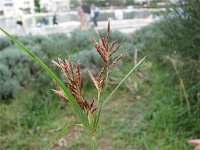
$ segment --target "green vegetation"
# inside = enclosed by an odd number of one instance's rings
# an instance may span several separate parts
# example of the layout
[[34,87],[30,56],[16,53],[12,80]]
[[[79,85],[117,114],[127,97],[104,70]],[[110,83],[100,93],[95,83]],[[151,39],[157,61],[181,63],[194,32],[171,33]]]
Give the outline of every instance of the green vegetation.
[[[76,123],[71,123],[73,124],[69,126],[73,126],[78,125],[82,126],[85,132],[91,139],[94,150],[98,149],[98,145],[96,139],[96,132],[98,132],[97,128],[99,123],[100,117],[101,112],[105,104],[124,81],[141,63],[145,58],[144,58],[132,68],[129,72],[120,82],[107,98],[102,99],[102,95],[106,92],[107,82],[108,81],[111,68],[118,63],[120,59],[122,59],[127,52],[127,49],[119,55],[113,59],[113,56],[119,49],[122,44],[123,40],[119,42],[116,40],[110,42],[110,21],[108,21],[108,25],[106,33],[104,37],[100,31],[98,31],[100,39],[98,43],[94,38],[92,41],[96,50],[99,54],[104,63],[104,64],[101,70],[97,75],[88,70],[89,75],[97,91],[97,96],[96,100],[93,99],[90,103],[88,100],[83,94],[83,73],[80,69],[80,63],[78,59],[76,66],[76,69],[74,69],[71,59],[64,59],[58,58],[58,61],[52,60],[52,62],[63,74],[65,78],[65,83],[38,57],[20,42],[14,37],[1,28],[1,31],[9,38],[15,43],[25,52],[37,62],[48,74],[53,80],[57,90],[53,90],[59,97],[70,105],[74,114],[77,118]],[[64,133],[65,128],[60,131]]]
[[[126,36],[121,33],[112,33],[117,35],[112,38],[119,37],[120,40],[125,36],[125,41],[121,50],[131,47],[124,61],[118,64],[117,68],[111,71],[109,83],[111,84],[106,92],[107,96],[119,82],[122,77],[133,67],[134,61],[134,49],[138,49],[138,59],[147,56],[146,62],[133,74],[131,75],[114,95],[105,107],[102,114],[101,121],[100,130],[97,134],[99,148],[108,150],[115,149],[174,150],[191,150],[195,148],[187,144],[187,139],[200,138],[200,102],[199,93],[200,85],[199,80],[200,74],[199,69],[200,63],[199,56],[200,52],[199,31],[200,21],[198,12],[200,6],[196,0],[196,5],[192,3],[183,6],[186,17],[179,15],[175,18],[174,16],[166,20],[162,20],[140,30],[132,35]],[[78,149],[90,149],[91,145],[87,136],[79,126],[69,128],[67,132],[58,137],[54,136],[63,128],[75,121],[71,111],[68,105],[60,100],[50,89],[54,88],[49,77],[35,64],[18,50],[12,42],[5,38],[0,50],[1,63],[0,68],[0,83],[2,88],[0,106],[0,149],[10,150],[19,149],[43,150],[47,146],[51,145],[52,149],[67,149],[71,150]],[[49,35],[48,37],[38,36],[18,37],[18,39],[31,49],[51,67],[50,59],[58,57],[65,58],[70,54],[73,60],[80,59],[83,69],[92,68],[95,72],[102,67],[97,54],[93,49],[89,40],[85,42],[85,37],[97,35],[92,31],[85,31],[83,38],[77,37],[77,43],[82,43],[77,48],[75,43],[71,46],[67,44],[71,37],[76,35],[67,36],[63,34],[59,34]],[[84,85],[86,96],[95,95],[91,81],[87,80]],[[20,61],[16,61],[12,54],[7,54],[12,48],[16,53],[16,59],[20,57]],[[16,70],[22,70],[22,76],[17,80],[18,73]],[[60,145],[58,140],[63,140],[65,146]],[[191,6],[193,11],[187,11],[188,5]],[[23,74],[28,76],[23,80],[22,78]],[[13,69],[15,64],[18,69]],[[15,93],[11,96],[7,93]],[[92,62],[93,66],[89,66]],[[14,91],[18,88],[18,92]]]

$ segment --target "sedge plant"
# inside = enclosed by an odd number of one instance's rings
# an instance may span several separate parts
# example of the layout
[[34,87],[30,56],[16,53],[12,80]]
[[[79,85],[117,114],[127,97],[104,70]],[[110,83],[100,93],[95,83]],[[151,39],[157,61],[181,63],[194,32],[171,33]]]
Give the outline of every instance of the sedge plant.
[[[64,75],[65,79],[65,83],[61,81],[53,71],[46,65],[34,54],[27,48],[15,38],[3,29],[1,27],[0,30],[3,32],[23,50],[31,56],[51,77],[56,87],[54,91],[59,97],[70,105],[73,111],[77,118],[77,124],[81,125],[86,133],[90,136],[93,144],[93,150],[97,149],[96,133],[99,122],[102,109],[104,105],[110,98],[124,81],[142,62],[145,58],[145,57],[137,64],[132,68],[111,93],[106,99],[103,99],[102,96],[107,86],[107,82],[109,77],[110,69],[116,65],[125,55],[127,53],[127,49],[121,54],[113,61],[113,54],[119,49],[122,44],[124,40],[119,42],[116,40],[110,42],[110,21],[108,21],[107,31],[105,37],[98,29],[99,38],[99,42],[92,38],[92,42],[96,50],[103,60],[104,64],[101,70],[97,75],[93,75],[90,70],[88,72],[89,76],[95,87],[97,91],[97,96],[93,100],[89,100],[84,97],[82,90],[83,81],[81,69],[81,65],[79,61],[77,63],[75,68],[71,60],[72,59],[67,59],[63,60],[59,57],[56,62],[56,60],[52,60],[52,62]],[[63,133],[67,130],[63,129]]]

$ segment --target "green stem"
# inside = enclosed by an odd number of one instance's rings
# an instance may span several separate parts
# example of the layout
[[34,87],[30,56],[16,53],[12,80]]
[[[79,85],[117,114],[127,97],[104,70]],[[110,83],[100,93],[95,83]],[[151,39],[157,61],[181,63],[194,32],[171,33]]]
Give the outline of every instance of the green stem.
[[104,92],[106,90],[108,82],[108,78],[109,74],[108,76],[109,72],[109,68],[107,66],[106,71],[106,76],[105,83]]
[[99,106],[100,97],[101,91],[99,89],[98,92],[97,103]]
[[[94,126],[97,127],[100,117],[103,104],[104,106],[107,101],[108,103],[108,101],[110,98],[120,86],[131,73],[143,62],[146,57],[146,56],[141,60],[140,61],[140,62],[133,67],[130,71],[121,81],[117,86],[112,92],[105,100],[105,101],[101,101],[99,107],[98,113],[96,117],[97,117],[96,121]],[[108,78],[108,74],[107,72],[107,76]]]
[[97,150],[97,144],[96,137],[94,136],[92,136],[92,140],[93,150]]

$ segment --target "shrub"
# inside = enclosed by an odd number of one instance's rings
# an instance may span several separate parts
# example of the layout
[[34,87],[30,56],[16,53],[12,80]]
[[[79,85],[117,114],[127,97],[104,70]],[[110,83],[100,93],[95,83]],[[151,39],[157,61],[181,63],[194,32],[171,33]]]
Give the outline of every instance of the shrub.
[[1,51],[5,48],[10,46],[14,44],[11,40],[5,37],[0,37],[0,51]]
[[19,42],[20,41],[26,46],[32,49],[32,47],[38,46],[36,51],[42,51],[43,53],[44,54],[51,58],[56,56],[61,57],[68,55],[72,52],[73,52],[73,48],[70,45],[71,42],[70,37],[63,33],[57,33],[55,34],[51,34],[47,36],[35,35],[37,36],[30,35],[23,37],[18,37]]
[[[11,74],[12,75],[7,77],[9,77],[9,81],[7,81],[7,85],[9,85],[13,83],[14,83],[18,86],[12,86],[10,90],[7,90],[8,92],[3,93],[4,90],[2,90],[1,97],[6,99],[12,97],[16,91],[18,91],[19,87],[14,90],[12,87],[16,87],[25,86],[31,81],[29,80],[35,81],[35,79],[30,77],[33,74],[38,77],[38,79],[35,84],[36,87],[40,87],[42,86],[45,90],[45,86],[47,86],[47,78],[43,75],[35,75],[42,70],[39,69],[39,68],[37,63],[33,62],[34,61],[30,58],[18,48],[9,40],[5,38],[3,38],[5,42],[4,44],[1,40],[1,42],[5,45],[0,46],[4,49],[0,52],[0,58],[1,64],[2,64],[7,67],[7,68]],[[45,63],[50,64],[51,64],[49,58],[51,59],[55,57],[59,57],[64,58],[78,50],[77,43],[83,43],[79,41],[77,32],[71,37],[70,37],[65,34],[54,34],[47,36],[49,37],[43,36],[34,36],[30,35],[23,37],[18,37],[19,40],[28,48],[44,61]],[[82,39],[89,35],[89,31],[85,31],[82,35]],[[83,46],[89,46],[87,44],[83,44],[83,45],[79,45],[83,50]],[[9,86],[6,86],[3,84],[2,88],[5,87],[8,89]],[[77,40],[77,41],[73,43],[73,42],[72,38]],[[0,82],[4,83],[3,77],[2,79]],[[90,41],[88,39],[88,43],[89,41],[91,46],[92,45]],[[14,46],[9,46],[12,45]]]
[[16,39],[20,40],[24,45],[32,45],[41,44],[42,42],[42,41],[46,40],[46,36],[38,35],[29,35],[25,36],[21,36]]
[[4,65],[5,64],[0,64],[0,86],[1,84],[0,89],[0,100],[2,99],[6,99],[14,96],[16,92],[17,92],[19,88],[19,84],[17,80],[13,80],[12,76],[12,72],[9,70],[8,66]]
[[[2,72],[2,77],[0,78],[1,86],[3,89],[1,90],[0,97],[6,99],[14,96],[14,95],[18,90],[20,86],[25,86],[32,80],[31,75],[37,72],[39,69],[38,65],[31,59],[29,58],[27,54],[23,53],[20,49],[14,46],[13,46],[6,48],[0,52],[0,62],[3,67],[0,68],[0,72]],[[36,50],[38,47],[37,45],[36,47],[32,47],[33,53],[34,51],[37,55],[41,56],[42,59],[45,60],[45,58],[42,54],[42,53]]]
[[[124,60],[122,61],[132,61],[134,56],[135,50],[136,49],[133,43],[128,42],[128,38],[127,40],[125,38],[125,42],[123,44],[116,53],[117,54],[114,54],[112,59],[115,59],[117,56],[118,55],[121,53],[123,52],[121,51],[128,49],[128,51],[127,55],[124,56]],[[125,37],[127,38],[129,37]]]
[[28,68],[30,68],[29,63],[30,65],[30,60],[27,56],[27,55],[20,51],[20,49],[15,47],[8,47],[10,48],[6,48],[3,52],[2,50],[0,58],[1,59],[1,63],[6,64],[11,72],[12,72],[12,77],[21,83],[25,82],[24,81],[24,79],[27,79],[29,77],[30,73],[28,73],[30,69]]
[[[65,34],[61,33],[52,34],[47,36],[36,36],[30,35],[22,37],[17,37],[23,44],[33,52],[47,64],[51,66],[50,60],[55,57],[59,57],[64,59],[71,55],[73,60],[77,61],[79,58],[83,69],[89,69],[87,68],[93,69],[94,73],[99,71],[99,69],[103,67],[103,62],[101,58],[98,54],[95,49],[91,49],[93,45],[89,37],[93,38],[97,38],[97,33],[93,30],[90,29],[86,30],[81,30],[77,29],[72,31],[70,36]],[[42,89],[37,92],[43,92],[49,84],[48,83],[49,79],[45,75],[41,75],[41,71],[38,66],[38,64],[33,62],[31,58],[28,58],[26,54],[21,51],[14,45],[4,48],[0,53],[0,58],[2,64],[6,65],[11,73],[11,80],[19,84],[18,86],[22,86],[26,87],[27,83],[34,82],[33,88]],[[120,47],[118,51],[112,56],[112,61],[126,49],[129,48],[129,55],[125,55],[126,60],[131,60],[134,52],[134,49],[131,43],[128,43],[129,39],[125,39],[126,43]],[[120,41],[126,36],[123,33],[116,31],[111,33],[111,40],[116,39]],[[34,78],[30,77],[34,74]],[[123,63],[121,62],[118,64],[120,65]]]
[[90,29],[85,30],[75,29],[75,30],[71,32],[70,37],[70,41],[69,41],[70,43],[68,47],[71,49],[72,49],[73,53],[78,52],[85,49],[90,49],[92,48],[92,44],[91,41],[90,36],[92,37],[94,37],[92,36],[97,37],[97,33],[94,30]]
[[64,34],[57,33],[59,34],[52,34],[47,37],[49,38],[44,38],[46,39],[42,41],[41,46],[41,50],[48,55],[48,57],[52,59],[53,58],[56,56],[57,57],[65,58],[68,55],[72,53],[74,53],[74,47],[70,45],[72,44],[70,43],[73,43],[70,37]]

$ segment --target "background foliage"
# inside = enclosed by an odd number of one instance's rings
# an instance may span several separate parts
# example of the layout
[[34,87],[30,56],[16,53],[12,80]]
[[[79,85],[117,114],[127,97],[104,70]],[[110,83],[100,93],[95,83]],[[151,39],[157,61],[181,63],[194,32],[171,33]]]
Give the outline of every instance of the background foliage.
[[[159,149],[188,150],[194,148],[188,145],[186,141],[192,138],[200,138],[200,130],[199,126],[200,118],[200,97],[199,99],[200,79],[200,62],[199,58],[200,46],[199,38],[200,16],[199,12],[200,8],[199,1],[186,1],[184,5],[178,5],[184,11],[177,11],[177,6],[162,19],[130,35],[125,35],[119,32],[113,32],[111,38],[121,40],[125,37],[125,41],[122,50],[129,48],[129,52],[124,61],[119,64],[117,69],[112,70],[109,81],[111,85],[106,92],[109,94],[112,89],[129,70],[134,65],[134,53],[136,48],[138,51],[138,59],[146,54],[147,62],[142,65],[133,75],[131,75],[105,108],[102,115],[101,128],[97,136],[99,143],[101,149]],[[53,147],[59,149],[66,148],[70,150],[79,149],[90,149],[88,142],[87,136],[81,133],[81,129],[77,127],[70,130],[67,134],[61,137],[67,141],[67,147],[58,146],[58,139],[52,141],[54,135],[59,131],[67,124],[74,121],[67,105],[51,92],[50,89],[54,88],[50,79],[40,68],[11,42],[6,38],[1,37],[0,44],[0,99],[0,118],[1,122],[0,129],[0,149],[31,149],[42,150],[44,145],[47,145],[52,142]],[[52,68],[51,60],[58,57],[65,58],[69,56],[74,60],[80,59],[82,67],[86,74],[84,87],[86,95],[95,94],[91,87],[91,82],[87,78],[87,69],[91,68],[94,72],[100,68],[101,64],[99,57],[95,52],[92,45],[88,37],[92,37],[97,38],[95,31],[85,30],[75,30],[70,35],[60,34],[56,34],[45,36],[34,36],[18,37],[18,39],[26,45]],[[189,102],[190,109],[188,109],[187,98]],[[185,85],[180,84],[181,79]],[[183,89],[185,89],[186,97]]]

